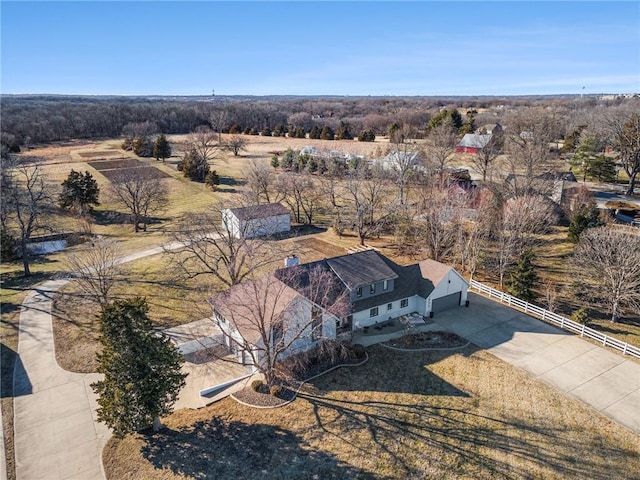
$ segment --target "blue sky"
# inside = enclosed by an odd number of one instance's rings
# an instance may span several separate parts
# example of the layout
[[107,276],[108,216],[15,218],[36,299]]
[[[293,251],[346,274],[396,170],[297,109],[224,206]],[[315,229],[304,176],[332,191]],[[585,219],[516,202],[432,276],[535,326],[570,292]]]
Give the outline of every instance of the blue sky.
[[193,2],[14,2],[0,1],[1,27],[1,93],[21,93],[148,95],[210,95],[213,88],[218,95],[511,95],[574,93],[617,93],[640,92],[640,2],[505,2],[387,2],[379,1],[339,2],[333,1]]

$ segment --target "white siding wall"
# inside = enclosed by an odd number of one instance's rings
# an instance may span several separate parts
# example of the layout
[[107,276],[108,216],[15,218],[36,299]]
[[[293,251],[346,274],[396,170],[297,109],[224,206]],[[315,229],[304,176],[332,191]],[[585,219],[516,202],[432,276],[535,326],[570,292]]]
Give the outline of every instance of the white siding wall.
[[[353,328],[356,329],[388,321],[391,318],[396,318],[408,314],[416,312],[420,313],[424,313],[424,299],[416,295],[408,297],[408,306],[403,308],[400,307],[402,299],[377,305],[379,314],[375,317],[370,317],[370,309],[353,313]],[[387,310],[387,304],[392,302],[392,310]]]
[[426,314],[430,313],[432,309],[432,300],[434,299],[443,297],[456,292],[462,292],[460,305],[464,305],[467,299],[468,283],[456,271],[452,269],[448,273],[429,296],[426,301],[425,315]]
[[243,229],[247,238],[250,238],[256,236],[269,235],[277,233],[285,232],[290,230],[290,217],[289,213],[284,215],[273,216],[267,218],[250,220],[246,226],[246,229]]

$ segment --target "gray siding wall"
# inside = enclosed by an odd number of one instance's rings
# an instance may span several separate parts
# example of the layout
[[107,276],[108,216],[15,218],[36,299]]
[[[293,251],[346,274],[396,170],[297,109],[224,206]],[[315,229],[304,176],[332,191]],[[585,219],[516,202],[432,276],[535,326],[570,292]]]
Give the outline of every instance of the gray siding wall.
[[387,280],[387,288],[385,291],[383,281],[375,283],[375,293],[371,294],[371,284],[362,285],[362,295],[360,296],[357,295],[357,287],[352,290],[350,296],[350,300],[353,302],[364,299],[376,296],[393,291],[394,287],[394,279]]

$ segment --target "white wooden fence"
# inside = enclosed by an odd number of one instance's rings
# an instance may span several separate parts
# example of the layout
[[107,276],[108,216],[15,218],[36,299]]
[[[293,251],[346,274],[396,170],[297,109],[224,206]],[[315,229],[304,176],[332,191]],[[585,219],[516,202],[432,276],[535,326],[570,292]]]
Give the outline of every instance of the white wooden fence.
[[625,355],[627,354],[640,359],[640,348],[634,346],[597,331],[584,325],[552,312],[517,298],[471,279],[470,287],[487,296],[498,299],[502,303],[506,304],[511,307],[517,308],[523,311],[529,315],[534,316],[559,327],[564,330],[578,334],[582,337],[590,338],[600,342],[603,346],[607,346],[620,351]]

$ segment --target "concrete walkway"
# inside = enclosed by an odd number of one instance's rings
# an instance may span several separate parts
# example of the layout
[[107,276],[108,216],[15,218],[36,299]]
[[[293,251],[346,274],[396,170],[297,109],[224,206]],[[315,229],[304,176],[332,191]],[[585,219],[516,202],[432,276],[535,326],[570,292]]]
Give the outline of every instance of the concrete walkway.
[[594,409],[634,432],[640,434],[640,363],[592,343],[482,296],[469,292],[470,306],[439,313],[433,319],[445,329],[454,332],[509,363],[521,368],[569,395],[582,401]]
[[66,280],[46,281],[25,298],[20,318],[18,357],[14,373],[14,427],[16,474],[17,480],[56,479],[84,479],[91,480],[104,478],[101,457],[103,448],[110,434],[106,426],[95,418],[96,398],[89,384],[100,377],[96,374],[80,374],[68,372],[59,367],[55,359],[51,313],[51,295],[65,284]]
[[[110,435],[110,430],[96,419],[97,401],[90,384],[101,377],[97,374],[80,374],[68,372],[59,367],[55,358],[51,311],[51,296],[69,280],[51,280],[43,283],[29,293],[23,302],[20,318],[18,354],[14,371],[14,447],[17,480],[101,479],[105,477],[102,465],[102,450]],[[180,248],[184,244],[175,242],[164,246],[152,248],[129,255],[118,260],[121,264]],[[0,468],[6,476],[6,462],[0,462]]]

